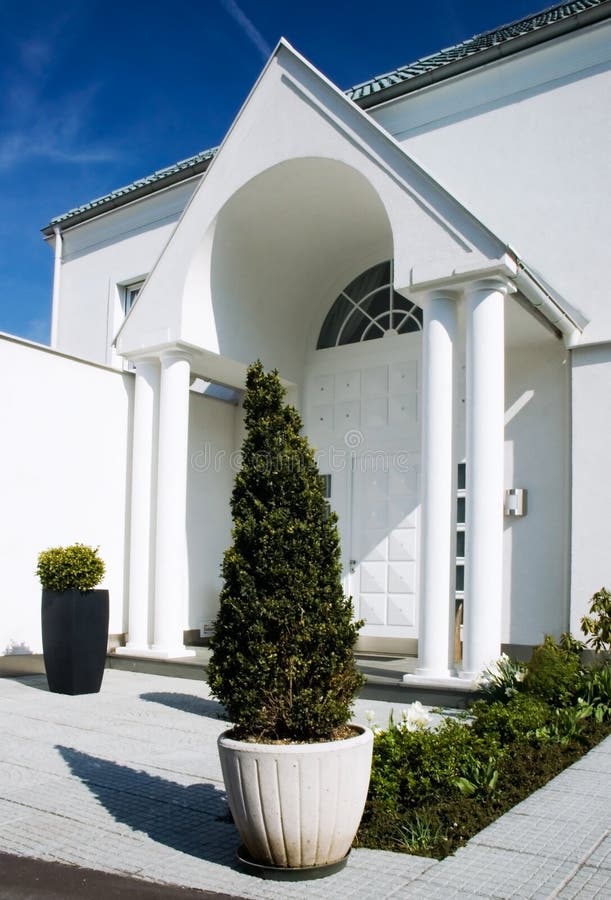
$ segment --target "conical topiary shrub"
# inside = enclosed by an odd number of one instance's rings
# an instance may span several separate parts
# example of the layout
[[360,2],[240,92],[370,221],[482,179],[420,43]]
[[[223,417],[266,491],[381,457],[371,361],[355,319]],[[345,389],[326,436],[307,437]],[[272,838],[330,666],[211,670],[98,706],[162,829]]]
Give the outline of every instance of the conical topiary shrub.
[[242,468],[236,477],[231,502],[233,521],[233,545],[225,553],[222,569],[224,582],[212,645],[213,652],[208,675],[212,692],[226,707],[237,737],[259,740],[325,741],[339,737],[350,716],[351,705],[363,678],[356,669],[353,651],[360,623],[353,622],[351,601],[342,591],[339,540],[335,514],[329,512],[312,449],[300,434],[301,420],[296,410],[284,404],[284,390],[276,371],[266,374],[260,362],[249,367],[245,403],[247,435],[242,448]]

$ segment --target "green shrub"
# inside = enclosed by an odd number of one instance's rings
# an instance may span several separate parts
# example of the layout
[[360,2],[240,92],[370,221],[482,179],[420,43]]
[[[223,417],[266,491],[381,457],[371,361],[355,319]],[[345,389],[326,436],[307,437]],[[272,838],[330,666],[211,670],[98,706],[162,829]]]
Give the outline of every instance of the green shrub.
[[471,709],[474,719],[472,726],[474,732],[482,736],[494,736],[503,746],[517,740],[523,740],[534,739],[534,733],[545,726],[549,721],[551,713],[549,705],[541,698],[527,694],[516,694],[506,703],[498,702],[488,703],[484,701],[480,701],[473,705]]
[[479,678],[479,690],[489,702],[506,702],[522,689],[525,673],[524,663],[511,659],[507,654],[503,654],[482,672]]
[[458,796],[462,793],[457,779],[464,778],[470,780],[482,760],[487,765],[490,760],[495,761],[500,750],[494,736],[479,734],[463,722],[447,718],[438,728],[409,730],[391,722],[388,729],[377,733],[374,741],[373,762],[370,786],[370,800],[385,804],[386,808],[397,812],[417,808],[424,802],[445,800],[450,793]]
[[542,742],[548,742],[567,746],[580,736],[593,712],[593,707],[583,702],[577,705],[554,709],[548,723],[538,731],[538,736]]
[[231,502],[233,521],[233,544],[225,553],[222,567],[223,583],[208,675],[212,692],[226,707],[237,737],[264,740],[324,740],[333,738],[349,719],[351,706],[363,679],[356,668],[353,650],[360,623],[353,622],[351,601],[342,591],[339,540],[335,515],[329,512],[313,452],[300,434],[301,422],[297,411],[283,402],[285,392],[276,372],[265,374],[260,361],[249,367],[244,405],[247,434],[242,449],[242,468],[236,477]]
[[611,720],[611,663],[607,662],[588,669],[584,672],[580,689],[580,695],[585,703],[591,707],[595,720],[600,723],[606,720]]
[[581,700],[571,707],[555,709],[536,696],[518,692],[507,703],[479,701],[470,708],[470,717],[464,720],[449,720],[434,730],[427,730],[422,716],[403,715],[397,724],[391,719],[387,731],[376,729],[372,775],[368,800],[357,838],[358,845],[378,849],[396,850],[442,858],[453,852],[483,828],[548,781],[608,734],[611,728],[611,720],[597,722],[589,705]]
[[101,582],[105,572],[105,564],[98,554],[99,549],[77,543],[67,547],[54,547],[41,552],[38,557],[38,563],[36,573],[40,579],[43,588],[60,592],[71,589],[75,589],[84,592],[92,590]]
[[579,689],[581,666],[579,655],[571,650],[567,650],[557,644],[552,636],[547,635],[542,644],[534,649],[527,667],[526,675],[524,679],[524,689],[528,692],[537,696],[554,706],[566,706],[571,704],[576,698]]
[[573,637],[570,632],[563,632],[560,638],[559,645],[566,650],[579,655],[585,650],[585,644],[578,639]]
[[603,587],[592,597],[589,616],[584,616],[581,621],[581,630],[588,639],[588,643],[597,651],[611,651],[611,593]]

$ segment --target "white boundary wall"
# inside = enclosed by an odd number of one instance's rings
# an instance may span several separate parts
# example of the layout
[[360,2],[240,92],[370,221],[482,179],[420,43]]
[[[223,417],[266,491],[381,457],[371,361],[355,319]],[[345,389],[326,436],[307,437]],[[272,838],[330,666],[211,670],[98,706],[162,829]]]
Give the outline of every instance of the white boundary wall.
[[126,475],[130,441],[128,429],[134,377],[60,355],[54,351],[7,336],[0,336],[0,421],[2,425],[0,492],[3,513],[0,519],[0,570],[2,578],[2,613],[0,617],[0,653],[41,652],[40,613],[40,586],[35,573],[38,552],[46,547],[80,542],[98,546],[108,569],[102,587],[109,588],[111,601],[110,633],[124,631],[124,559],[126,536]]
[[[35,574],[37,554],[48,547],[79,542],[99,547],[108,569],[101,587],[109,588],[111,604],[109,630],[112,635],[127,632],[127,559],[129,535],[129,484],[133,390],[133,375],[68,357],[52,350],[6,335],[0,335],[0,420],[2,424],[0,487],[3,514],[0,520],[0,567],[3,583],[0,623],[0,654],[41,653],[40,612],[41,589]],[[193,394],[190,399],[190,417],[187,516],[189,565],[189,606],[185,613],[185,628],[199,628],[211,622],[217,612],[222,553],[230,543],[230,495],[237,464],[234,451],[241,412],[230,404]]]

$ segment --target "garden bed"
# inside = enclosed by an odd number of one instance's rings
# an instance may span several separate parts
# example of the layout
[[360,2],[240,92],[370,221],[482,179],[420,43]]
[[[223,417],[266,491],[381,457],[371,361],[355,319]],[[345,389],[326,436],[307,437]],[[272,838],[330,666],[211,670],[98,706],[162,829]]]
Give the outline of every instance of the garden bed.
[[484,699],[475,702],[467,714],[445,719],[435,727],[425,708],[416,702],[403,711],[400,721],[392,721],[383,729],[374,725],[375,738],[372,775],[366,808],[356,840],[356,846],[411,853],[441,859],[457,850],[478,832],[542,786],[611,733],[611,664],[607,656],[587,669],[581,662],[582,646],[567,636],[560,645],[548,637],[526,666],[504,657],[488,671],[483,683]]

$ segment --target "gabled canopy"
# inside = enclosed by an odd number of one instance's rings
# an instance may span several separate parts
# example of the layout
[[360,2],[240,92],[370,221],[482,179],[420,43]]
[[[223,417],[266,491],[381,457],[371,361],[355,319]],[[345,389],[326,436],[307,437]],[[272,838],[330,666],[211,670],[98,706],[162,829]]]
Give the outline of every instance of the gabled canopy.
[[119,353],[131,356],[175,342],[192,347],[196,353],[194,368],[207,377],[238,382],[242,367],[256,357],[279,368],[285,378],[299,382],[305,355],[316,339],[322,320],[339,290],[368,265],[394,256],[395,288],[406,295],[464,273],[512,272],[511,263],[501,242],[423,170],[382,129],[282,40],[252,91],[148,279],[116,342]]

